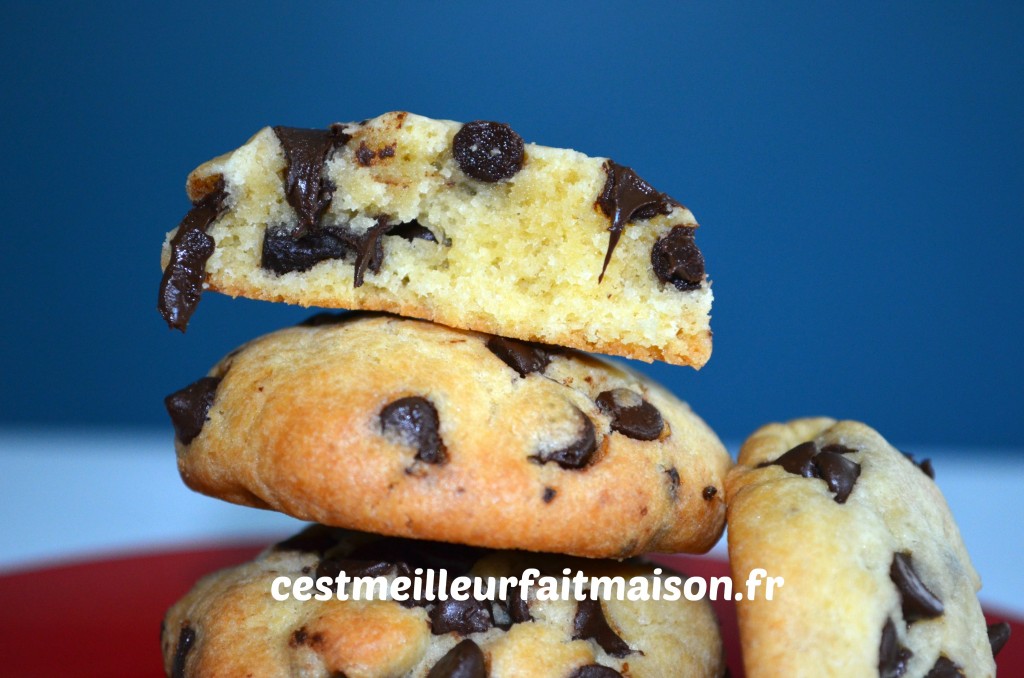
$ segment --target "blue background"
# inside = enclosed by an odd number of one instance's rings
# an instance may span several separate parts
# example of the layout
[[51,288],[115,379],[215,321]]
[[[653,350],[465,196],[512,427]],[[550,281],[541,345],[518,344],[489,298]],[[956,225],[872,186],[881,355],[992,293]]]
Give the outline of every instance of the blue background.
[[185,337],[167,329],[155,310],[160,242],[188,208],[183,179],[196,164],[239,145],[264,124],[316,127],[402,108],[433,117],[507,120],[526,140],[614,157],[690,207],[702,225],[698,238],[715,284],[714,355],[705,370],[642,365],[684,397],[727,439],[737,440],[765,421],[821,413],[866,420],[897,443],[1016,447],[1024,387],[1021,337],[1024,180],[1024,4],[1013,2],[724,4],[533,3],[482,8],[476,3],[175,3],[172,7],[83,3],[6,5],[2,54],[3,233],[0,254],[3,312],[0,424],[10,426],[167,426],[161,397],[193,380],[236,344],[309,315],[305,310],[208,294]]

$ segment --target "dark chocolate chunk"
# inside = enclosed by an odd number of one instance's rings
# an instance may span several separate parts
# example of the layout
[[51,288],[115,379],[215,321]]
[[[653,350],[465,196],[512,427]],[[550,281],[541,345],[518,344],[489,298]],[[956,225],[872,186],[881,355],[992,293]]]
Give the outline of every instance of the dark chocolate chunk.
[[814,457],[813,462],[820,475],[826,482],[829,488],[835,495],[834,500],[839,504],[845,503],[853,489],[857,479],[860,474],[861,468],[859,464],[837,453],[829,451],[821,451]]
[[592,664],[578,667],[568,678],[623,678],[622,674],[612,668],[596,664]]
[[384,257],[382,238],[391,227],[387,223],[387,217],[380,216],[375,225],[361,233],[357,233],[344,226],[325,226],[296,238],[282,230],[268,228],[265,234],[262,248],[261,267],[278,274],[306,271],[322,261],[333,259],[344,259],[352,252],[355,256],[354,288],[363,285],[366,269],[379,273]]
[[380,418],[383,433],[398,437],[404,444],[417,448],[416,459],[429,464],[440,464],[446,461],[446,449],[439,433],[439,417],[436,409],[430,401],[421,397],[413,396],[400,399],[388,405],[381,411]]
[[359,165],[364,167],[369,166],[375,156],[375,152],[368,147],[365,142],[361,142],[358,148],[355,152],[355,156]]
[[170,328],[184,332],[192,315],[200,301],[206,276],[205,265],[215,248],[215,241],[205,231],[224,211],[227,194],[225,190],[223,178],[219,178],[213,190],[197,201],[183,219],[170,243],[171,250],[169,263],[163,273],[158,293],[158,310]]
[[554,462],[564,469],[580,469],[589,464],[597,447],[596,432],[592,421],[578,410],[581,422],[579,431],[575,440],[565,447],[552,451],[531,456],[529,458],[542,464],[550,462]]
[[387,223],[387,217],[382,216],[377,218],[377,224],[371,227],[364,233],[356,237],[355,249],[356,253],[354,280],[354,287],[359,287],[363,284],[365,272],[368,268],[375,273],[379,272],[384,257],[382,239],[390,227]]
[[845,503],[853,489],[861,470],[860,465],[842,456],[857,451],[838,444],[828,445],[819,450],[814,442],[805,442],[791,449],[773,461],[759,464],[759,468],[775,465],[781,465],[787,472],[807,478],[820,478],[825,480],[829,488],[835,495],[834,500],[839,504]]
[[274,545],[274,551],[288,551],[309,552],[321,555],[335,547],[345,533],[343,529],[330,527],[319,524],[314,524],[307,527],[297,534],[285,540]]
[[914,654],[900,642],[893,620],[888,618],[882,630],[879,651],[879,678],[900,678],[906,671],[908,661]]
[[659,411],[639,395],[627,389],[621,388],[603,392],[596,397],[596,403],[601,410],[611,418],[611,429],[631,438],[644,441],[657,440],[664,429],[664,421]]
[[522,597],[522,588],[518,587],[512,587],[509,591],[509,598],[507,602],[507,607],[510,618],[513,623],[523,623],[531,621],[533,619],[530,613],[528,601]]
[[651,253],[651,264],[657,278],[664,283],[671,284],[682,292],[698,289],[702,284],[705,274],[705,262],[702,254],[695,242],[693,227],[675,226],[654,244]]
[[817,477],[817,472],[812,461],[818,450],[814,442],[805,442],[791,449],[772,462],[766,462],[761,466],[777,465],[781,466],[789,473],[809,478]]
[[485,631],[495,625],[490,607],[485,600],[477,600],[471,597],[464,601],[458,601],[450,598],[446,600],[438,602],[429,614],[431,622],[431,630],[434,635],[440,635],[454,631],[462,635]]
[[170,674],[171,678],[185,678],[186,660],[196,640],[196,632],[187,624],[181,628],[172,664],[172,668]]
[[400,223],[389,228],[386,235],[391,236],[397,236],[409,241],[420,239],[432,242],[438,242],[432,231],[422,225],[416,220]]
[[574,630],[573,639],[592,639],[611,656],[618,657],[624,657],[634,652],[615,632],[608,623],[600,601],[587,598],[578,602],[577,611],[574,618]]
[[167,396],[163,401],[170,416],[177,437],[183,444],[188,445],[199,435],[208,417],[221,377],[207,377],[202,378],[190,385]]
[[427,678],[486,678],[487,674],[484,655],[478,645],[469,639],[465,639],[450,650],[428,671]]
[[337,229],[329,227],[309,232],[299,237],[294,237],[284,229],[267,229],[264,235],[261,258],[261,267],[280,275],[292,272],[306,271],[322,261],[334,259],[342,259],[352,249],[349,238],[341,236]]
[[495,182],[512,177],[521,169],[524,158],[524,144],[522,138],[506,124],[487,121],[473,121],[463,125],[453,138],[453,154],[461,170],[470,177],[487,182]]
[[401,575],[408,576],[407,567],[402,563],[394,563],[382,560],[365,560],[342,558],[327,558],[318,563],[316,574],[317,579],[324,577],[335,579],[342,571],[349,577],[373,577],[384,576],[396,568],[402,568]]
[[702,496],[704,500],[709,501],[715,497],[717,493],[717,489],[713,486],[706,486],[702,492]]
[[665,472],[669,480],[669,487],[671,498],[675,501],[678,497],[678,490],[680,483],[680,477],[676,467],[669,467]]
[[487,348],[522,377],[534,372],[543,372],[550,363],[553,353],[546,347],[540,344],[496,336],[491,336],[486,343]]
[[1011,626],[1006,622],[999,622],[987,626],[987,634],[990,645],[992,649],[993,656],[998,655],[1008,641],[1011,633]]
[[328,130],[302,129],[278,126],[273,129],[283,148],[286,161],[286,173],[284,187],[286,200],[295,211],[298,218],[298,223],[290,235],[297,238],[319,227],[322,216],[331,203],[335,187],[325,175],[324,167],[333,149],[346,144],[350,137],[343,132],[340,125],[332,125]]
[[935,480],[935,473],[934,468],[930,459],[925,459],[920,462],[917,462],[912,454],[904,452],[901,453],[931,479]]
[[890,569],[890,577],[900,593],[904,618],[908,625],[923,619],[932,619],[943,614],[944,608],[942,603],[923,583],[913,566],[912,555],[908,552],[894,554]]
[[550,487],[545,487],[543,492],[542,499],[544,503],[550,503],[555,497],[557,493],[555,489]]
[[599,280],[601,281],[609,263],[613,252],[627,223],[637,220],[648,219],[658,214],[668,214],[678,203],[667,195],[659,192],[635,173],[632,169],[609,160],[604,165],[607,178],[601,193],[598,197],[596,203],[603,213],[611,219],[609,242]]
[[939,656],[931,670],[926,674],[925,678],[966,678],[961,668],[951,660],[944,656]]

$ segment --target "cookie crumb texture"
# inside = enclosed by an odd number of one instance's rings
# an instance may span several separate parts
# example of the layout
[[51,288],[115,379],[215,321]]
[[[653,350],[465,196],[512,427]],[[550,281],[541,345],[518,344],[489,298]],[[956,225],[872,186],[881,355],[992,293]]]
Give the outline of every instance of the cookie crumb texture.
[[520,342],[385,314],[367,312],[316,316],[309,322],[258,338],[223,359],[205,380],[217,384],[215,393],[195,406],[169,397],[169,411],[190,425],[180,428],[176,444],[181,475],[190,488],[238,504],[275,509],[305,520],[388,535],[596,557],[627,557],[648,551],[704,552],[721,537],[725,515],[724,492],[708,498],[707,487],[722,488],[731,460],[717,437],[685,403],[635,372],[574,350]]
[[[571,151],[526,144],[506,125],[478,122],[465,125],[395,111],[362,123],[339,124],[321,132],[320,145],[304,130],[265,127],[239,149],[199,166],[188,178],[188,196],[197,203],[221,183],[226,194],[224,209],[205,231],[217,244],[205,264],[207,288],[235,296],[331,308],[380,310],[504,336],[621,356],[701,367],[712,352],[709,319],[712,296],[702,256],[693,239],[696,223],[691,212],[620,164]],[[163,266],[183,255],[172,253],[173,230],[164,245]]]
[[490,577],[517,576],[532,566],[559,575],[566,566],[590,576],[657,577],[648,563],[576,559],[560,556],[487,551],[389,538],[312,526],[296,537],[267,550],[254,561],[207,576],[170,609],[164,621],[162,644],[165,672],[173,678],[216,676],[347,678],[407,677],[567,678],[573,676],[652,678],[679,676],[716,678],[724,674],[723,650],[714,613],[707,601],[587,601],[538,601],[534,588],[526,600],[513,593],[508,600],[464,604],[385,600],[363,601],[273,600],[270,592],[273,579],[282,575],[292,578],[344,570],[352,576],[407,576],[416,568],[446,569],[450,576]]
[[786,581],[771,601],[764,600],[762,585],[757,599],[737,602],[746,673],[750,678],[834,676],[897,678],[901,676],[963,676],[989,678],[995,675],[993,653],[977,594],[980,584],[948,507],[926,465],[917,465],[865,424],[820,418],[764,426],[742,445],[738,464],[727,478],[730,561],[738,590],[742,592],[749,572],[756,567]]

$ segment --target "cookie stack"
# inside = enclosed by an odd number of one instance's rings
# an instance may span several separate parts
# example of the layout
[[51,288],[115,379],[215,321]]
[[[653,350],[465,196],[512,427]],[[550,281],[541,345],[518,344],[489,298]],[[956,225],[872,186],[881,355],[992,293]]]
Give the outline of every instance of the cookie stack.
[[[735,468],[715,434],[683,403],[649,379],[584,351],[701,367],[711,354],[710,290],[690,211],[612,160],[528,144],[506,125],[492,122],[455,123],[392,112],[376,119],[319,130],[265,128],[238,150],[199,166],[187,180],[194,206],[165,242],[159,308],[170,326],[184,330],[206,287],[236,296],[358,311],[323,315],[250,342],[228,355],[203,378],[167,398],[182,477],[190,488],[235,503],[283,512],[315,524],[248,563],[205,578],[168,612],[162,633],[165,670],[172,676],[377,676],[581,678],[721,676],[725,671],[717,623],[706,601],[554,598],[511,590],[495,598],[443,599],[432,575],[522,578],[530,568],[549,576],[619,577],[663,586],[667,575],[632,557],[649,551],[703,553],[720,538],[728,507],[730,556],[747,677],[991,677],[1009,626],[986,625],[976,595],[981,585],[928,463],[916,464],[863,424],[815,418],[765,426],[744,443]],[[362,600],[275,598],[278,579],[339,582],[342,574],[419,582],[407,599]],[[768,576],[776,583],[774,599],[756,593]]]
[[728,453],[705,423],[664,388],[626,368],[581,352],[590,351],[700,367],[710,357],[710,290],[691,212],[620,164],[526,143],[506,125],[490,122],[456,123],[391,112],[377,119],[320,130],[265,128],[238,150],[202,165],[187,180],[194,206],[165,243],[159,308],[170,326],[184,330],[205,288],[247,297],[360,312],[316,315],[305,323],[256,339],[227,355],[208,375],[165,399],[176,433],[179,471],[189,488],[235,503],[280,511],[316,524],[247,564],[208,576],[168,612],[162,635],[165,669],[171,676],[537,676],[588,678],[723,675],[724,665],[717,623],[706,601],[544,599],[534,592],[491,600],[440,600],[426,593],[410,600],[276,600],[270,591],[277,576],[426,576],[427,569],[477,577],[520,575],[529,568],[557,577],[568,574],[662,580],[666,575],[633,557],[648,551],[703,553],[720,538],[724,525]]

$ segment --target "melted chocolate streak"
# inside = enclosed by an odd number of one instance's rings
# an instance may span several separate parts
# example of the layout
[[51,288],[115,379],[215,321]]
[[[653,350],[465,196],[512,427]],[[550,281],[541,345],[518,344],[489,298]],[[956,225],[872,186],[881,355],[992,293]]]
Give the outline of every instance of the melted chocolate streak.
[[331,204],[335,187],[324,175],[324,166],[333,150],[346,144],[351,137],[342,131],[341,125],[335,124],[326,130],[293,128],[277,126],[273,128],[282,146],[286,158],[285,197],[298,216],[298,223],[291,233],[293,237],[298,238],[310,230],[318,228],[323,214]]
[[598,206],[606,216],[611,217],[609,243],[598,283],[602,281],[613,252],[627,223],[637,220],[649,219],[658,214],[667,214],[679,203],[667,195],[658,191],[640,177],[630,168],[608,160],[605,165],[607,180],[597,202]]
[[206,262],[213,253],[215,246],[213,238],[206,233],[207,228],[224,212],[227,195],[222,177],[212,191],[196,202],[180,223],[177,232],[172,240],[170,261],[164,272],[160,283],[157,308],[169,327],[184,332],[202,294]]

